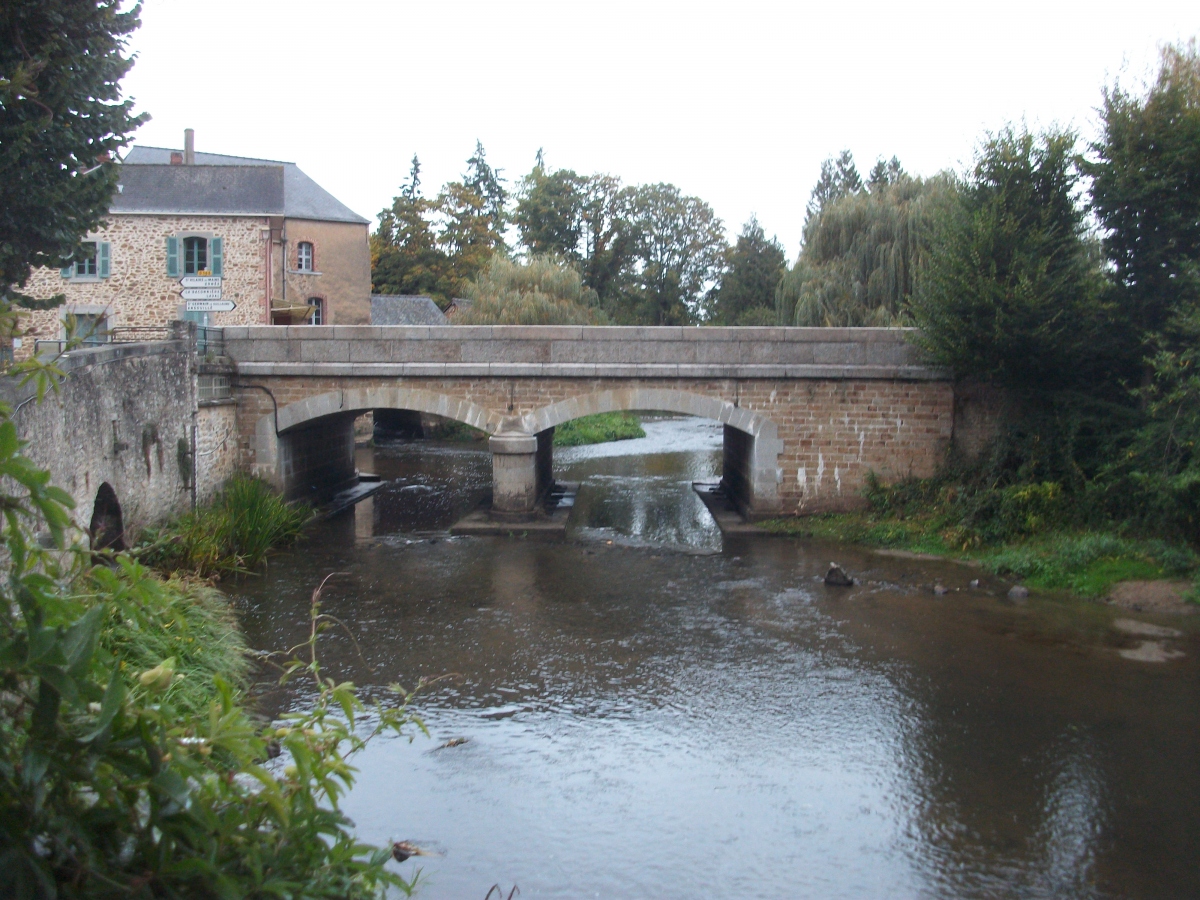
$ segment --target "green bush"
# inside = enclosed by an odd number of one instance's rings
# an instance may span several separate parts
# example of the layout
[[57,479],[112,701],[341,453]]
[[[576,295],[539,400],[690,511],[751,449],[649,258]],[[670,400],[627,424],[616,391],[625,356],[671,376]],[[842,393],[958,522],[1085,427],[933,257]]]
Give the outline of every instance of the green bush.
[[626,412],[614,412],[592,415],[569,421],[555,428],[554,446],[572,446],[593,444],[646,437],[645,432],[636,416]]
[[[391,887],[410,894],[413,885],[384,868],[390,852],[357,843],[337,803],[354,782],[349,757],[374,735],[413,723],[405,708],[376,708],[368,722],[352,686],[323,678],[315,651],[318,636],[329,620],[319,612],[320,589],[314,592],[307,660],[291,660],[285,672],[311,678],[316,698],[312,709],[285,716],[281,725],[263,728],[247,715],[237,683],[246,667],[227,609],[208,591],[176,582],[162,582],[129,556],[115,557],[111,567],[88,567],[91,553],[66,541],[72,501],[23,455],[9,409],[0,404],[0,540],[5,577],[0,585],[0,896],[20,898],[275,898],[346,900],[384,897]],[[265,765],[272,742],[283,754],[280,764]],[[42,549],[37,533],[47,533],[52,549]]]
[[240,475],[234,477],[213,503],[157,529],[149,529],[134,553],[147,564],[166,573],[186,573],[201,577],[250,571],[260,566],[272,549],[296,542],[313,513],[307,506],[286,503],[268,484],[260,479]]

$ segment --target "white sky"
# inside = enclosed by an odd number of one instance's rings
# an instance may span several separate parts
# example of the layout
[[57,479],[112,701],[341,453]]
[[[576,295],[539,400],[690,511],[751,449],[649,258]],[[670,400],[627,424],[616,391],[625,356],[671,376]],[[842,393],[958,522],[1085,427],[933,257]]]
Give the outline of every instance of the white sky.
[[1200,34],[1200,4],[1193,0],[1114,2],[903,3],[619,2],[420,2],[213,0],[145,0],[142,27],[130,44],[139,57],[124,87],[153,120],[136,133],[140,144],[179,147],[184,127],[195,128],[197,150],[294,161],[326,189],[368,219],[391,201],[418,152],[426,196],[462,172],[478,137],[492,162],[512,180],[528,171],[540,146],[550,166],[618,174],[627,184],[668,181],[710,203],[734,236],[751,213],[783,241],[790,260],[798,250],[805,205],[823,159],[849,147],[864,175],[878,156],[897,155],[909,171],[925,175],[968,162],[980,135],[1009,121],[1073,125],[1086,136],[1094,134],[1102,86],[1117,76],[1138,80],[1154,67],[1158,46]]

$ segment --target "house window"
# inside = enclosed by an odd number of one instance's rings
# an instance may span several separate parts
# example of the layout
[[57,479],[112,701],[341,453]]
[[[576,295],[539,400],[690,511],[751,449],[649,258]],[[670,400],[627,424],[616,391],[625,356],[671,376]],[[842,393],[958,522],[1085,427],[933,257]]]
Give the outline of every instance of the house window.
[[82,258],[61,269],[62,278],[92,279],[109,277],[111,269],[111,246],[108,242],[94,241],[81,243],[81,250]]
[[111,340],[107,317],[104,313],[74,313],[74,322],[69,319],[64,324],[64,330],[68,339],[78,339],[86,346],[107,343]]
[[183,239],[184,261],[184,275],[195,275],[208,269],[208,242],[206,238],[200,237],[188,237]]
[[309,298],[308,303],[310,308],[309,319],[309,324],[316,326],[324,324],[324,301],[320,298]]
[[214,236],[193,234],[181,236],[167,236],[166,241],[166,273],[169,277],[194,276],[202,273],[218,277],[223,276],[223,238]]
[[97,246],[95,242],[86,242],[81,245],[85,258],[81,260],[77,260],[75,264],[75,276],[97,276]]
[[305,272],[310,272],[314,270],[313,259],[313,244],[310,242],[299,242],[297,249],[297,270]]

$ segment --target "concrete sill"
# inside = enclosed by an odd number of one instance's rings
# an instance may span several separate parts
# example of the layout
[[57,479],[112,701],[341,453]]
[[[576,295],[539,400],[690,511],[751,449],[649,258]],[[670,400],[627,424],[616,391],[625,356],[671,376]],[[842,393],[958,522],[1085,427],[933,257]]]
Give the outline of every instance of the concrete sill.
[[313,276],[319,276],[323,274],[322,272],[313,270],[307,270],[289,269],[287,273],[292,275]]
[[198,400],[197,404],[199,408],[208,408],[226,406],[236,406],[237,402],[236,398],[226,398],[224,399]]

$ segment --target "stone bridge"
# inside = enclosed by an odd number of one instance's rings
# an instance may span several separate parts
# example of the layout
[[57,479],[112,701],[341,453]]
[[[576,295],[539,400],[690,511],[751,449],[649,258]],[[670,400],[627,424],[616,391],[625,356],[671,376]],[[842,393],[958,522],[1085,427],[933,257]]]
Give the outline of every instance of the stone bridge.
[[727,491],[748,518],[853,507],[869,470],[888,478],[931,475],[955,435],[955,391],[947,372],[924,365],[904,329],[609,327],[558,326],[308,327],[225,327],[226,352],[236,365],[235,385],[242,464],[295,497],[354,478],[353,419],[370,410],[405,410],[436,414],[489,432],[494,474],[493,514],[514,517],[532,512],[552,483],[552,438],[555,426],[594,413],[618,410],[664,411],[706,417],[724,424],[723,482]]

